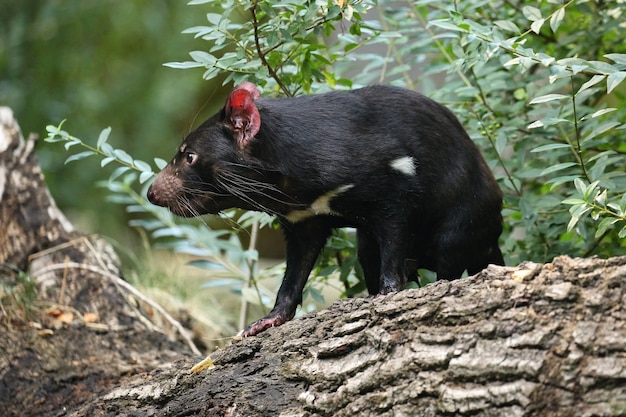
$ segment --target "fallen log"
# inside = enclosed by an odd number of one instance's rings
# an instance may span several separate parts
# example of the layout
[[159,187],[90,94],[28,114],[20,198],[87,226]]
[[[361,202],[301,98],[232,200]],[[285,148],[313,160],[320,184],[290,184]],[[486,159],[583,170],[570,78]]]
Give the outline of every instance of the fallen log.
[[383,297],[341,300],[328,309],[308,315],[255,337],[242,340],[212,355],[216,367],[198,374],[187,371],[193,361],[184,359],[166,368],[123,380],[123,384],[100,395],[73,411],[70,416],[104,416],[115,410],[138,416],[158,415],[263,416],[615,416],[626,414],[626,256],[607,260],[558,258],[546,265],[527,263],[515,268],[491,266],[474,277],[451,282],[439,282],[417,290],[410,290]]

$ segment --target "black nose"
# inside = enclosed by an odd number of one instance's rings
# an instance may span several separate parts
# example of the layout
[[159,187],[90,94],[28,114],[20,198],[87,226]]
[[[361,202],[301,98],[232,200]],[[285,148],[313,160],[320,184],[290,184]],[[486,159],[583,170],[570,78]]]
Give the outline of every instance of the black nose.
[[150,187],[147,193],[147,197],[148,199],[151,203],[157,205],[162,205],[160,204],[159,204],[157,194],[153,187]]

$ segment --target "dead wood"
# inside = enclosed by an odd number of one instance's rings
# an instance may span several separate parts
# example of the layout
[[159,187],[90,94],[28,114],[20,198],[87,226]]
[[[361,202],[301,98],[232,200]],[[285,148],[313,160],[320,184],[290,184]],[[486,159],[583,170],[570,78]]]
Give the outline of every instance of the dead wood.
[[451,282],[439,282],[421,289],[405,291],[384,297],[337,301],[331,308],[291,322],[252,338],[241,340],[213,355],[216,368],[199,374],[189,373],[192,360],[183,360],[163,369],[131,378],[68,414],[72,416],[102,416],[109,415],[160,416],[206,415],[215,416],[619,416],[626,414],[626,316],[625,301],[626,256],[607,260],[558,258],[548,265],[527,264],[514,268],[492,266],[474,277]]

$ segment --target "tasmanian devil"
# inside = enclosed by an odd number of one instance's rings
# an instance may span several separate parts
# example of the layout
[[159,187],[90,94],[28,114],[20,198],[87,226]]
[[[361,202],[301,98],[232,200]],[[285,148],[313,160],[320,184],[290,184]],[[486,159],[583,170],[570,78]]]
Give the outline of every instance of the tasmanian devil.
[[425,96],[402,88],[373,86],[347,92],[336,92],[292,98],[263,99],[253,84],[245,82],[231,92],[223,109],[186,137],[172,161],[158,174],[148,192],[148,199],[154,204],[167,207],[175,214],[188,217],[211,213],[234,207],[262,211],[277,216],[286,239],[286,271],[273,309],[268,316],[253,323],[244,332],[245,336],[254,335],[292,319],[302,299],[302,291],[317,258],[333,228],[356,227],[359,257],[369,294],[383,294],[402,290],[408,279],[415,279],[418,267],[435,271],[439,279],[457,279],[466,270],[472,275],[490,264],[504,264],[497,241],[502,229],[502,194],[493,176],[477,148],[450,110]]

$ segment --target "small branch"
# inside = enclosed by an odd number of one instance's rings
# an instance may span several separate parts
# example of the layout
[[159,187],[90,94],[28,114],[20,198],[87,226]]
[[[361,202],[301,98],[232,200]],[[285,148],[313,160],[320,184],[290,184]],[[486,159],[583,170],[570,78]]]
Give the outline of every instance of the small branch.
[[266,58],[265,54],[262,50],[260,43],[259,28],[259,23],[257,15],[256,10],[258,4],[256,1],[251,8],[251,12],[253,21],[255,46],[257,51],[258,56],[261,61],[263,65],[268,71],[271,77],[276,81],[278,85],[286,96],[290,97],[292,94],[272,67],[268,62]]
[[580,128],[578,122],[577,110],[576,103],[576,96],[574,82],[574,77],[571,75],[570,79],[572,94],[571,98],[573,111],[574,125],[574,130],[576,142],[576,155],[584,176],[588,182],[591,182],[585,164],[582,153],[582,147],[580,141]]
[[[388,67],[390,56],[393,55],[395,61],[398,66],[402,66],[404,64],[402,56],[398,52],[395,46],[393,39],[390,39],[387,45],[387,49],[382,69],[379,78],[378,82],[383,83],[385,78]],[[376,10],[380,17],[380,21],[385,32],[389,31],[389,25],[385,17],[383,8],[379,5],[376,5]],[[402,75],[406,84],[409,89],[415,89],[415,86],[407,70],[402,71]]]
[[602,235],[595,239],[591,246],[586,250],[583,256],[584,258],[591,256],[592,253],[602,241],[611,231],[611,229],[607,229]]
[[[244,288],[249,288],[255,280],[254,273],[257,263],[256,259],[248,259],[248,272],[244,286]],[[243,329],[247,322],[247,317],[249,308],[249,304],[245,297],[242,296],[242,302],[240,311],[239,324],[239,329]],[[259,222],[257,219],[252,225],[250,236],[249,251],[255,250],[258,238]],[[259,294],[259,298],[261,299],[260,293],[257,288],[257,294]],[[262,305],[262,299],[261,302]]]
[[[486,127],[485,127],[484,131],[484,135],[488,140],[497,157],[498,163],[503,170],[506,176],[511,184],[516,194],[521,197],[522,193],[521,189],[517,187],[512,174],[507,167],[503,158],[501,154],[497,150],[495,140]],[[469,111],[473,114],[476,119],[480,121],[480,117],[476,112],[470,104]],[[490,115],[494,116],[493,111],[492,113],[488,106],[485,107],[490,111]]]

